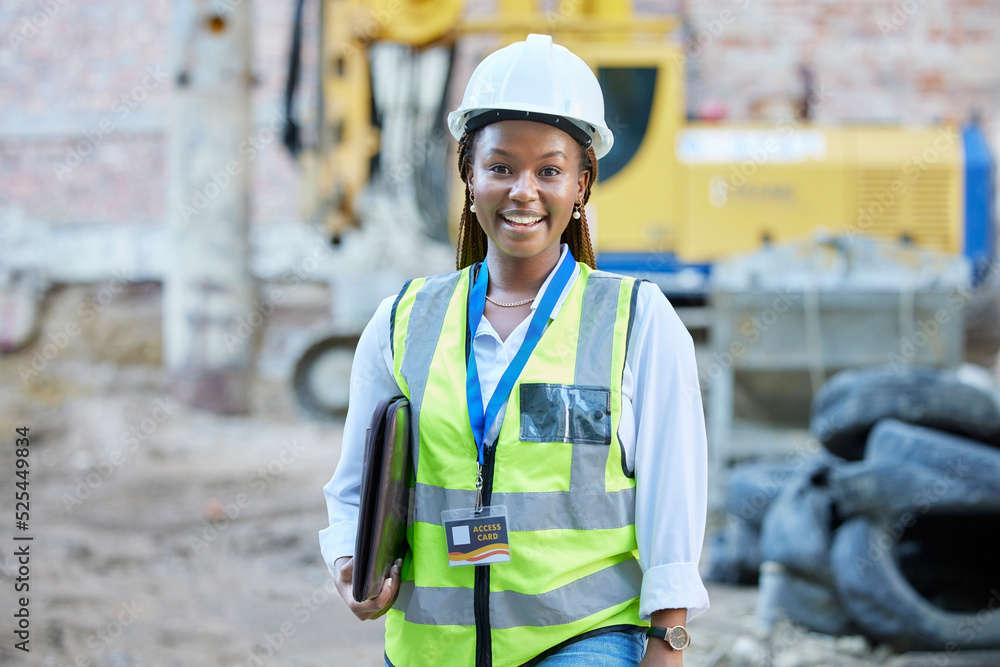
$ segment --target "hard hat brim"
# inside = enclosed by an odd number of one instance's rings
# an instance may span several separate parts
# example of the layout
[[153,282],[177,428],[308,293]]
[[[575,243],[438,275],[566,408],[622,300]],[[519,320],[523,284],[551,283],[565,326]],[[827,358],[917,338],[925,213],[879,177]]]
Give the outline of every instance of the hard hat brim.
[[528,120],[548,124],[567,133],[585,148],[589,148],[593,143],[593,139],[590,134],[580,127],[567,119],[551,114],[536,112],[506,109],[494,109],[471,115],[465,123],[465,132],[472,132],[489,124],[506,120]]
[[530,120],[547,124],[567,132],[585,148],[592,147],[598,159],[602,158],[610,151],[614,141],[612,132],[607,128],[594,125],[580,119],[556,115],[525,109],[508,109],[488,108],[486,109],[460,109],[450,113],[447,120],[450,132],[456,140],[460,140],[463,134],[475,131],[489,124],[503,120]]

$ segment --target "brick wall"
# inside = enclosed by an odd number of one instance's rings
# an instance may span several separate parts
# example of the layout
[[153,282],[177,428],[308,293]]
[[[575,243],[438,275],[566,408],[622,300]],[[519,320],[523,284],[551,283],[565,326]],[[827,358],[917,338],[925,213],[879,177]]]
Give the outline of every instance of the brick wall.
[[[902,123],[966,119],[974,108],[984,111],[996,151],[1000,148],[1000,0],[637,0],[638,11],[685,13],[688,51],[688,107],[695,111],[714,99],[723,101],[730,119],[760,118],[802,96],[801,66],[809,67],[814,77],[815,119],[831,123],[873,120]],[[166,164],[165,129],[169,114],[168,37],[171,1],[163,0],[130,3],[99,0],[8,0],[0,4],[0,204],[18,203],[32,216],[55,222],[105,222],[121,225],[164,221]],[[254,119],[263,124],[280,108],[293,2],[267,2],[255,1],[254,68],[258,81],[254,94]],[[298,217],[295,169],[278,141],[273,141],[254,165],[253,222],[284,222]]]
[[711,97],[724,99],[731,118],[754,118],[765,101],[802,95],[799,65],[811,69],[819,96],[814,118],[823,122],[865,122],[924,123],[947,120],[964,121],[975,108],[981,110],[993,126],[997,124],[1000,100],[1000,1],[994,0],[808,0],[690,0],[685,3],[689,35],[690,106],[694,108]]
[[[162,222],[166,214],[167,151],[165,134],[169,119],[172,85],[169,62],[170,1],[150,0],[141,3],[71,0],[12,0],[0,4],[0,204],[18,204],[34,217],[55,222],[102,222],[124,224]],[[280,111],[290,33],[291,2],[259,2],[254,2],[254,121],[262,125]],[[296,213],[297,190],[294,167],[278,140],[268,143],[254,164],[253,215],[254,222],[286,221]]]

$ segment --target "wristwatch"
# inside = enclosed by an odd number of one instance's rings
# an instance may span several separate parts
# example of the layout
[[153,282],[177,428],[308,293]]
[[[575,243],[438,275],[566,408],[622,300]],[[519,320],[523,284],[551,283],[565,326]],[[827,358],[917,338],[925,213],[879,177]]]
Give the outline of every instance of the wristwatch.
[[661,639],[665,641],[672,650],[682,650],[690,645],[690,634],[684,626],[678,625],[668,628],[650,627],[647,632],[647,636]]

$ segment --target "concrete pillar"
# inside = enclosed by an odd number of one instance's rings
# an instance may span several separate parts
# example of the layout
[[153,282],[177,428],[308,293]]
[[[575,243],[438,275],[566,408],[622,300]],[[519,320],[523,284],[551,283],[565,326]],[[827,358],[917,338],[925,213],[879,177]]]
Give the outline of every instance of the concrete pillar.
[[250,100],[251,10],[249,0],[174,0],[171,31],[172,68],[175,90],[170,128],[169,203],[168,241],[170,248],[164,284],[164,355],[174,396],[187,403],[225,415],[248,412],[248,384],[253,338],[267,314],[253,308],[253,286],[249,270],[248,230],[250,170],[257,153],[250,127]]

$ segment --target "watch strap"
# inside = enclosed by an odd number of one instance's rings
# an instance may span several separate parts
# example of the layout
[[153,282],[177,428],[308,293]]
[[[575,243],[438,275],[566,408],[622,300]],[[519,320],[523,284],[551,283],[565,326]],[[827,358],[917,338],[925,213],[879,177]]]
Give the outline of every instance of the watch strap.
[[[665,641],[672,650],[682,650],[690,645],[690,635],[685,626],[674,626],[666,628],[651,626],[647,631],[647,636]],[[680,647],[675,647],[668,637],[671,631],[677,628],[680,628],[684,630],[686,641],[684,645]]]

